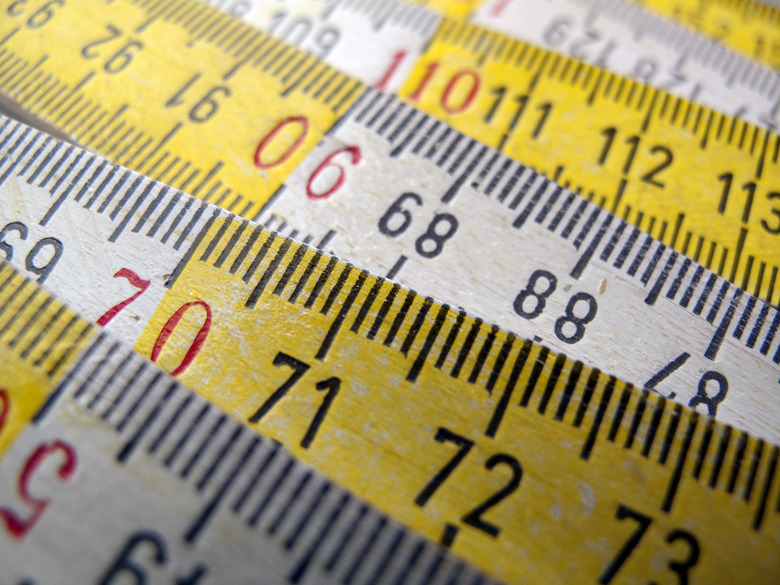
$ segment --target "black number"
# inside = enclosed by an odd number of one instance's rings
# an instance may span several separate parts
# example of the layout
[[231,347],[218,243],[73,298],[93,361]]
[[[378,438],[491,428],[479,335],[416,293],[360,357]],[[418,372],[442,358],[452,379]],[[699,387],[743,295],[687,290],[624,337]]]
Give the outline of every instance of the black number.
[[332,377],[316,383],[315,388],[319,391],[326,391],[326,395],[316,413],[310,426],[301,442],[302,448],[309,448],[315,437],[319,429],[339,391],[341,382],[339,378]]
[[[226,98],[231,96],[233,92],[226,86],[220,85],[211,88],[193,105],[188,114],[189,119],[195,123],[204,123],[213,117],[218,111],[221,104],[218,98]],[[201,77],[201,74],[196,74],[166,102],[165,106],[169,108],[178,106],[184,103],[184,96],[195,82]]]
[[[388,209],[380,219],[378,225],[381,233],[391,237],[397,237],[408,229],[412,222],[412,214],[401,206],[408,200],[413,201],[417,206],[421,206],[423,202],[420,196],[411,192],[406,192],[401,195]],[[401,223],[395,227],[391,227],[391,221],[393,221],[395,216],[401,216]]]
[[415,504],[421,507],[425,505],[430,498],[463,460],[473,446],[473,441],[452,432],[440,426],[434,439],[439,443],[451,442],[458,446],[458,450],[451,460],[426,484],[414,500]]
[[[46,2],[39,8],[35,10],[29,10],[30,14],[26,21],[26,27],[33,29],[40,28],[49,22],[55,14],[55,8],[65,6],[65,0],[51,0]],[[26,11],[24,7],[28,4],[29,0],[18,0],[7,7],[7,14],[12,17],[17,17],[25,15]]]
[[22,241],[26,240],[28,235],[28,229],[25,224],[18,222],[12,222],[3,227],[0,231],[0,249],[3,253],[6,261],[10,262],[13,258],[13,247],[5,241],[6,236],[12,232],[16,232]]
[[[556,320],[554,330],[557,337],[565,343],[570,344],[576,343],[582,339],[585,333],[585,325],[591,322],[596,316],[598,307],[595,298],[589,294],[582,292],[578,292],[571,297],[565,309],[565,316],[560,317]],[[587,306],[587,313],[581,317],[575,316],[575,310],[578,302],[584,301]],[[574,324],[575,330],[572,335],[566,335],[564,329],[567,323]]]
[[[38,277],[37,282],[42,285],[56,266],[63,253],[63,245],[61,241],[52,237],[45,237],[35,243],[25,258],[25,268],[30,272]],[[0,231],[0,248],[6,260],[10,262],[13,258],[14,251],[13,246],[5,241],[6,236],[12,232],[16,232],[22,241],[26,241],[28,234],[28,229],[26,225],[20,222],[12,222],[3,227]],[[39,262],[43,259],[45,263]]]
[[[285,366],[290,367],[293,371],[289,378],[278,388],[269,397],[248,420],[251,423],[257,423],[276,405],[303,376],[310,369],[309,365],[283,352],[278,352],[273,361],[273,365],[279,367]],[[340,389],[341,382],[339,378],[333,377],[315,383],[316,391],[326,391],[325,396],[300,444],[304,448],[310,447],[317,433]]]
[[521,482],[522,476],[522,467],[516,459],[506,454],[496,454],[489,458],[484,465],[486,469],[491,470],[496,466],[500,464],[508,465],[511,469],[512,475],[509,482],[501,489],[471,511],[462,517],[463,522],[488,534],[494,538],[498,536],[500,529],[494,525],[482,519],[483,514],[506,498],[518,488]]
[[[761,224],[764,229],[768,232],[772,234],[780,234],[780,209],[776,208],[772,208],[771,211],[772,215],[778,220],[775,226],[771,226],[763,219],[761,219]],[[767,200],[780,199],[780,192],[769,192],[767,195]]]
[[551,47],[556,47],[562,44],[567,40],[569,31],[572,25],[571,21],[567,19],[559,19],[552,22],[551,24],[545,32],[543,36],[544,41]]
[[[726,399],[729,385],[727,379],[723,374],[713,371],[706,371],[700,380],[698,386],[697,393],[689,402],[688,406],[693,408],[701,404],[706,406],[709,416],[716,416],[718,405]],[[714,381],[718,388],[717,392],[714,396],[710,396],[707,392],[707,388],[710,381]]]
[[[519,462],[513,457],[506,454],[500,453],[490,456],[485,463],[485,467],[489,472],[499,465],[505,465],[510,468],[512,475],[509,481],[506,485],[462,517],[463,523],[482,531],[495,538],[500,532],[500,528],[482,518],[482,515],[505,499],[519,487],[522,477],[522,468]],[[454,455],[431,479],[423,488],[415,498],[414,503],[422,508],[454,471],[465,458],[474,445],[473,441],[440,426],[434,439],[439,443],[450,442],[455,444],[459,448]]]
[[542,130],[546,122],[553,107],[553,105],[550,101],[537,105],[537,109],[542,111],[542,115],[532,135],[532,139],[537,139],[541,133]]
[[664,155],[664,160],[650,171],[641,177],[641,180],[660,188],[664,188],[666,184],[655,179],[656,175],[671,165],[673,161],[673,154],[669,148],[662,146],[653,146],[650,150],[651,155],[652,154],[660,153]]
[[[640,177],[641,180],[658,188],[665,188],[665,183],[657,179],[657,175],[667,168],[673,163],[674,157],[672,152],[669,148],[659,145],[655,145],[650,148],[649,153],[652,155],[659,154],[663,155],[663,160],[649,171]],[[605,136],[605,142],[598,159],[598,164],[604,166],[610,154],[617,132],[617,128],[613,127],[608,127],[601,131],[601,135]],[[622,174],[628,174],[632,168],[641,140],[639,136],[634,135],[626,138],[625,142],[629,147],[629,151],[622,168]]]
[[491,122],[501,103],[502,103],[506,93],[507,89],[504,85],[491,90],[489,93],[496,96],[496,98],[488,112],[484,118],[484,122],[488,124]]
[[[718,213],[725,214],[728,199],[730,195],[733,179],[733,173],[727,172],[718,176],[718,180],[723,182],[724,186],[718,208]],[[746,192],[746,198],[745,205],[743,209],[742,222],[748,222],[749,220],[757,184],[751,180],[742,185],[742,190]]]
[[637,522],[638,526],[625,543],[611,563],[604,571],[599,578],[599,584],[606,585],[611,581],[634,550],[636,548],[652,522],[651,518],[620,504],[616,513],[616,518],[621,521],[629,518]]
[[[418,238],[415,243],[415,248],[416,252],[425,258],[433,258],[439,255],[443,249],[444,243],[454,235],[458,228],[458,221],[453,215],[446,213],[435,214],[425,233]],[[437,225],[446,224],[444,233],[437,233]],[[426,242],[433,242],[432,249],[427,249]]]
[[697,563],[700,553],[700,547],[695,537],[686,531],[677,529],[670,532],[665,539],[667,543],[672,544],[677,541],[682,541],[689,546],[689,553],[687,557],[684,561],[670,561],[668,565],[670,569],[678,575],[680,585],[688,585],[688,573]]
[[[546,300],[554,291],[557,285],[557,278],[551,273],[544,270],[536,270],[531,275],[527,286],[516,297],[513,304],[514,309],[517,314],[527,319],[534,319],[542,313],[546,305]],[[535,299],[532,309],[528,312],[524,307],[526,301],[530,297]],[[546,282],[543,289],[537,291],[537,282],[543,278]]]
[[308,51],[308,47],[302,46],[311,39],[314,48],[319,49],[319,58],[325,58],[338,43],[340,39],[340,31],[332,26],[325,26],[317,30],[316,34],[311,38],[311,34],[314,28],[312,20],[303,16],[294,16],[287,22],[287,26],[282,29],[281,24],[288,16],[287,12],[279,11],[271,17],[271,22],[268,28],[269,32],[281,40]]
[[[110,74],[115,74],[125,69],[132,61],[138,52],[144,48],[144,44],[137,40],[130,40],[126,42],[104,62],[103,67],[106,72]],[[81,50],[82,56],[87,59],[95,59],[101,57],[101,52],[96,48],[105,44],[111,44],[122,36],[122,31],[113,25],[107,25],[108,36],[102,37],[83,46]]]
[[[630,536],[611,563],[607,566],[600,576],[598,582],[603,585],[610,583],[617,573],[640,543],[652,522],[652,518],[621,504],[617,508],[616,516],[617,520],[633,519],[638,525],[636,529]],[[678,577],[678,584],[687,585],[690,570],[695,566],[700,555],[700,549],[697,539],[690,533],[681,529],[674,529],[665,536],[665,543],[672,544],[681,541],[687,545],[689,550],[687,557],[682,561],[669,560],[668,566]]]

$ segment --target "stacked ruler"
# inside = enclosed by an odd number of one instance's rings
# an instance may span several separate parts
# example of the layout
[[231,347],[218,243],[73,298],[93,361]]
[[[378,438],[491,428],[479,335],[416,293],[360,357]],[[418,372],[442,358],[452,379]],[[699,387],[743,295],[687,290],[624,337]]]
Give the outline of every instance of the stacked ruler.
[[[403,3],[217,3],[223,14],[196,2],[119,2],[79,8],[56,2],[8,3],[0,44],[0,89],[64,136],[167,183],[162,185],[14,122],[4,121],[0,133],[0,240],[6,261],[112,334],[102,334],[71,316],[35,360],[30,357],[68,311],[8,268],[1,288],[10,372],[44,371],[2,393],[5,465],[33,515],[3,514],[15,547],[0,549],[20,580],[50,580],[54,564],[30,572],[31,558],[47,548],[71,558],[42,527],[42,541],[26,538],[39,518],[51,517],[52,534],[68,534],[68,502],[47,516],[26,482],[49,455],[62,464],[50,476],[69,481],[82,448],[95,462],[96,486],[135,473],[148,485],[148,464],[128,473],[126,464],[141,445],[188,481],[204,465],[193,501],[173,507],[171,492],[160,489],[146,524],[91,524],[84,548],[105,559],[76,566],[71,582],[144,579],[153,565],[180,582],[232,578],[242,583],[263,566],[291,582],[466,582],[473,577],[418,535],[440,543],[490,575],[511,582],[608,582],[680,579],[777,579],[777,386],[780,375],[777,196],[777,74],[752,64],[675,28],[698,52],[648,69],[627,66],[640,49],[609,65],[614,48],[579,56],[609,2],[586,13],[586,43],[577,40],[575,11],[565,21],[540,9],[544,42],[619,73],[610,74],[505,36]],[[227,562],[209,531],[229,531],[244,547],[250,538],[235,522],[266,526],[258,562]],[[709,102],[713,110],[636,83],[673,70],[678,78],[690,62],[723,78],[705,85],[685,78],[670,91]],[[96,415],[119,430],[116,451],[95,449],[74,422]],[[212,409],[140,361],[120,349],[127,342],[207,399]],[[329,532],[351,498],[328,482],[334,480],[366,501],[348,526]],[[485,26],[521,3],[505,2],[468,13]],[[308,56],[230,17],[230,12],[312,52]],[[287,446],[293,460],[261,447],[251,428]],[[254,221],[316,247],[308,248],[263,231]],[[151,565],[136,562],[136,547],[158,553]],[[242,509],[257,484],[265,485],[253,511]],[[719,540],[716,534],[736,522],[743,535]],[[654,533],[665,551],[636,548]],[[210,542],[219,550],[209,559],[191,557]],[[567,565],[552,541],[576,550]],[[675,503],[688,489],[696,505]],[[399,91],[400,100],[364,85]],[[105,500],[114,515],[128,504]],[[190,197],[186,192],[228,209],[227,213]],[[72,492],[87,501],[94,487]]]

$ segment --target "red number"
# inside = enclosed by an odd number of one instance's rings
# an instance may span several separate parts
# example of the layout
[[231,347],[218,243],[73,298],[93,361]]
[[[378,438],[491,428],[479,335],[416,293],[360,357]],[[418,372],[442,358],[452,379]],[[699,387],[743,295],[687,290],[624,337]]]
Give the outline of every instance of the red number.
[[[342,187],[346,179],[346,171],[342,165],[332,162],[334,158],[343,153],[349,153],[351,156],[351,164],[356,165],[360,163],[362,159],[360,148],[356,146],[348,146],[329,155],[315,170],[311,175],[307,183],[307,196],[311,199],[326,199]],[[338,178],[329,189],[320,193],[314,191],[312,185],[322,171],[331,166],[337,168],[339,172]]]
[[203,307],[206,312],[206,318],[204,323],[201,327],[181,363],[171,374],[173,376],[178,376],[186,370],[198,354],[204,345],[211,326],[212,318],[211,310],[208,304],[202,301],[194,301],[185,304],[181,307],[171,316],[163,327],[154,344],[151,354],[151,361],[156,363],[166,342],[187,311],[191,308],[197,306]]
[[439,67],[439,62],[435,62],[427,65],[427,70],[416,90],[410,95],[409,99],[412,101],[419,101],[420,98],[423,92],[429,83],[434,73]]
[[[256,167],[262,169],[274,167],[287,161],[302,143],[308,132],[308,121],[306,117],[290,117],[280,122],[259,144],[254,155],[254,163]],[[298,124],[302,129],[299,136],[291,146],[280,156],[276,160],[269,162],[262,162],[262,153],[265,148],[274,138],[279,133],[289,124]]]
[[44,460],[58,452],[64,456],[64,460],[57,470],[57,474],[62,481],[66,481],[72,477],[77,467],[77,458],[74,448],[63,441],[56,440],[51,443],[41,445],[37,448],[26,462],[19,479],[19,492],[23,501],[29,504],[33,512],[26,518],[22,518],[8,508],[0,508],[0,516],[5,522],[7,530],[14,538],[22,539],[36,523],[48,505],[51,500],[42,498],[36,498],[29,493],[29,484],[38,468]]
[[[480,82],[478,74],[472,71],[461,71],[451,78],[445,89],[441,99],[441,105],[445,112],[449,114],[455,114],[460,113],[467,109],[473,101],[480,86]],[[456,105],[451,104],[451,94],[458,82],[466,76],[471,77],[471,87],[468,93],[461,103]]]
[[104,327],[121,311],[146,291],[150,284],[150,280],[145,280],[141,278],[134,272],[125,268],[121,268],[114,274],[114,278],[125,278],[133,286],[139,289],[135,294],[116,305],[103,314],[97,321],[97,325]]
[[501,0],[492,8],[491,15],[495,17],[500,16],[501,14],[509,4],[511,0]]
[[408,51],[398,51],[393,55],[391,63],[382,79],[375,85],[375,88],[381,91],[385,91],[400,65],[408,54]]

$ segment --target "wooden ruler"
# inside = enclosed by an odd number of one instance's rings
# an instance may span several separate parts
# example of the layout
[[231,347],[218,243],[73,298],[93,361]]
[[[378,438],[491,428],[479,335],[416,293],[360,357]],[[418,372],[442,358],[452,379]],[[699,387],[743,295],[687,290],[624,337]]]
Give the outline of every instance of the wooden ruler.
[[[333,576],[339,583],[431,581],[442,560],[414,536],[374,513],[357,529],[336,522],[340,504],[319,505],[326,482],[283,455],[273,468],[266,464],[274,445],[229,421],[221,411],[243,422],[243,427],[284,444],[294,455],[397,521],[445,546],[496,577],[513,582],[610,582],[687,578],[717,583],[743,578],[755,583],[776,582],[780,546],[778,448],[515,336],[315,250],[228,216],[183,196],[142,230],[182,243],[185,255],[160,285],[124,266],[113,275],[134,290],[97,320],[107,325],[120,316],[139,321],[144,302],[153,312],[135,348],[209,400],[199,401],[105,332],[79,317],[10,268],[0,269],[0,328],[3,413],[0,516],[6,521],[0,539],[4,570],[22,580],[71,571],[76,581],[106,582],[141,573],[193,579],[241,575],[241,571],[271,565],[263,575],[271,582],[296,582],[310,562],[315,583],[336,553],[297,543],[301,528],[313,543],[334,524],[334,540],[353,538],[357,541]],[[163,200],[167,187],[132,174],[114,193],[130,201]],[[122,239],[114,264],[141,258],[156,266],[155,240],[138,249]],[[106,299],[102,283],[79,278],[83,297]],[[99,248],[81,255],[83,267],[112,262]],[[271,542],[255,550],[253,526],[265,527]],[[205,221],[187,246],[183,243],[203,212]],[[48,497],[41,501],[29,491],[32,484]],[[288,551],[278,565],[279,540]],[[45,274],[38,256],[29,263]],[[317,523],[302,522],[320,510]],[[84,221],[85,234],[98,228]]]
[[[7,89],[31,110],[55,122],[76,137],[121,162],[254,218],[261,206],[363,90],[358,82],[329,71],[325,66],[199,4],[119,2],[86,15],[68,8],[53,10],[45,25],[31,29],[24,19],[9,19]],[[780,229],[775,193],[777,136],[744,123],[555,56],[464,25],[445,22],[407,79],[400,96],[474,137],[517,157],[611,209],[675,248],[773,303],[776,298],[776,231]],[[82,42],[82,56],[52,68],[59,55],[47,53],[47,47],[62,43],[72,47]],[[93,52],[91,43],[116,43],[121,55],[104,69],[111,56]],[[136,22],[125,40],[111,21]],[[262,130],[246,121],[262,110]],[[90,40],[96,30],[106,30],[103,40]],[[101,94],[100,104],[87,95],[94,90]],[[576,134],[568,120],[578,120]]]

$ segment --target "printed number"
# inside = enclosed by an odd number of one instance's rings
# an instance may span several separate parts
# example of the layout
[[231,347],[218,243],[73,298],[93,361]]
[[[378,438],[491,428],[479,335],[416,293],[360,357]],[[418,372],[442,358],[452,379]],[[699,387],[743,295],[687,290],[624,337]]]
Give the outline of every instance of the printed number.
[[[37,282],[42,285],[52,272],[63,254],[63,245],[61,241],[52,237],[45,237],[35,243],[25,258],[25,266],[26,270],[38,276]],[[6,261],[11,262],[14,255],[14,247],[5,240],[11,233],[15,233],[20,240],[26,241],[29,232],[27,226],[20,222],[12,222],[0,229],[0,250]]]
[[58,477],[63,481],[69,480],[76,471],[77,461],[75,449],[67,443],[56,440],[48,444],[40,445],[28,459],[24,466],[19,479],[19,493],[23,501],[31,507],[31,511],[25,518],[9,508],[0,508],[0,517],[4,520],[6,528],[13,538],[22,539],[30,531],[41,516],[51,500],[44,498],[38,498],[30,494],[30,482],[41,464],[50,457],[57,455],[63,460],[57,470]]
[[145,292],[152,281],[142,279],[134,272],[125,268],[121,268],[114,274],[114,278],[125,278],[131,285],[139,290],[134,294],[111,308],[102,315],[97,321],[97,325],[104,327],[120,312]]
[[[280,165],[287,161],[300,146],[306,137],[308,132],[308,121],[306,117],[299,116],[288,118],[278,123],[260,142],[254,154],[254,163],[257,168],[262,169],[271,168]],[[263,160],[263,154],[266,148],[275,141],[273,139],[289,125],[296,125],[300,128],[298,136],[284,152],[271,161]]]
[[[232,92],[227,86],[219,85],[210,88],[198,99],[188,112],[188,118],[195,123],[203,123],[211,119],[219,110],[221,104],[220,100],[231,96]],[[188,80],[165,104],[165,108],[172,108],[181,105],[185,103],[185,96],[193,85],[200,79],[202,74],[198,73]]]
[[[441,254],[445,243],[454,236],[458,229],[459,223],[456,217],[448,213],[437,213],[433,218],[422,235],[415,240],[415,250],[421,256],[428,259],[434,258]],[[398,237],[409,229],[413,221],[412,213],[403,206],[408,200],[421,207],[424,201],[417,193],[407,192],[401,195],[386,211],[379,220],[378,226],[381,233],[390,237]]]
[[408,51],[398,51],[392,56],[391,63],[383,76],[378,83],[374,86],[377,90],[384,91],[388,89],[390,82],[393,78],[401,64],[408,55]]
[[108,567],[101,575],[97,582],[98,585],[116,585],[132,583],[139,585],[146,585],[153,582],[164,582],[161,574],[164,570],[170,578],[167,582],[179,585],[201,585],[209,570],[207,565],[199,563],[187,566],[184,573],[170,574],[171,566],[175,564],[180,571],[180,561],[172,554],[164,536],[154,530],[142,529],[132,533],[127,539]]
[[[620,503],[616,512],[616,518],[621,521],[629,519],[637,523],[637,528],[629,537],[612,562],[608,565],[600,576],[598,582],[603,585],[609,584],[640,543],[652,522],[652,518],[625,506]],[[677,575],[677,582],[681,585],[687,585],[689,581],[689,572],[697,563],[700,553],[700,549],[697,539],[690,533],[681,529],[673,529],[666,535],[665,542],[672,545],[680,541],[686,545],[688,553],[685,559],[680,561],[670,560],[668,564],[669,569]]]
[[[723,374],[713,371],[706,371],[703,375],[699,382],[696,395],[689,401],[688,406],[694,408],[699,405],[703,405],[707,407],[708,415],[714,417],[717,415],[717,406],[724,401],[727,396],[728,388],[728,380]],[[717,391],[714,396],[710,396],[707,390],[711,381],[717,387]]]
[[316,54],[320,59],[324,59],[335,47],[339,43],[341,36],[340,31],[331,25],[327,25],[320,27],[315,27],[312,20],[304,16],[291,16],[285,27],[281,25],[288,18],[288,13],[284,11],[279,11],[272,16],[267,30],[277,38],[294,46]]
[[[591,322],[596,316],[598,307],[595,298],[588,294],[583,292],[578,292],[571,297],[565,309],[565,316],[560,317],[556,320],[554,330],[557,337],[566,344],[573,344],[579,342],[583,337],[585,333],[585,325]],[[575,315],[578,303],[585,303],[587,307],[585,315],[579,317]],[[565,330],[570,322],[574,327],[574,332],[570,335],[566,335]]]
[[[516,296],[513,307],[516,313],[520,316],[530,320],[535,318],[543,312],[546,305],[546,300],[554,291],[557,285],[557,280],[555,276],[549,272],[544,270],[537,270],[532,273],[527,286]],[[530,298],[534,300],[529,310],[525,310],[526,300]],[[541,290],[536,291],[539,280],[543,281],[541,284]]]
[[[127,40],[104,62],[103,69],[110,74],[115,74],[120,72],[126,68],[144,47],[143,43],[137,40]],[[108,36],[102,37],[87,44],[82,47],[81,52],[83,57],[90,60],[102,57],[99,47],[106,44],[116,46],[115,41],[123,36],[122,31],[113,25],[106,25],[108,32]]]
[[[511,477],[507,484],[463,516],[461,520],[468,525],[482,531],[495,538],[500,534],[500,528],[482,518],[485,513],[505,499],[519,487],[522,477],[522,468],[519,462],[510,455],[499,453],[489,457],[485,463],[485,468],[489,471],[500,465],[508,467],[511,472]],[[433,477],[423,488],[414,499],[415,504],[420,507],[424,506],[455,470],[466,457],[474,445],[473,441],[440,426],[434,439],[440,443],[451,442],[459,448],[455,454]]]
[[[310,369],[309,365],[285,353],[278,352],[273,362],[274,366],[281,367],[285,366],[292,369],[292,373],[288,379],[272,393],[270,397],[249,417],[248,421],[253,424],[258,422],[281,400],[303,376]],[[325,396],[316,413],[300,444],[303,448],[308,449],[313,441],[340,389],[341,381],[338,377],[332,377],[316,382],[316,391],[325,392]]]
[[[577,292],[569,300],[563,315],[555,321],[554,330],[556,337],[563,342],[569,344],[577,343],[584,337],[586,325],[595,319],[598,309],[597,300],[588,293]],[[513,304],[514,311],[521,317],[531,320],[542,314],[546,307],[547,300],[553,293],[557,286],[557,278],[551,273],[545,270],[536,270],[531,275],[527,285],[516,297]],[[584,302],[587,308],[584,315],[578,315]]]
[[[741,185],[741,189],[745,194],[745,202],[743,208],[741,221],[745,223],[749,222],[757,186],[754,181],[749,181]],[[719,214],[725,214],[729,198],[731,194],[734,175],[730,172],[726,172],[717,177],[723,184],[723,188],[718,208]],[[776,220],[773,226],[763,218],[759,221],[764,230],[773,235],[780,234],[780,208],[773,208],[769,211]],[[768,192],[765,197],[769,202],[780,198],[780,192]]]
[[[721,373],[714,371],[706,371],[698,382],[697,394],[689,401],[688,406],[694,408],[700,405],[706,406],[708,415],[713,417],[717,416],[717,406],[727,398],[729,386],[728,379]],[[645,384],[646,388],[658,392],[655,387],[683,366],[690,357],[690,353],[684,352],[666,365]],[[717,392],[712,396],[708,392],[713,386],[717,388]],[[667,397],[671,399],[676,397],[676,392],[671,392]]]
[[[531,134],[531,138],[536,140],[540,137],[554,105],[552,102],[544,102],[536,105],[535,109],[541,112]],[[507,134],[514,132],[526,109],[529,99],[529,95],[518,95],[513,98],[516,103],[515,111],[511,117],[506,130]],[[489,109],[484,118],[485,123],[490,124],[503,103],[508,89],[504,86],[500,86],[491,90],[490,94],[496,96],[496,98]]]
[[157,362],[164,347],[173,332],[187,311],[195,307],[202,307],[205,311],[205,317],[203,325],[200,328],[180,364],[170,374],[175,377],[183,373],[191,364],[197,356],[205,344],[212,322],[212,314],[210,306],[206,303],[202,301],[192,301],[181,306],[167,321],[161,330],[153,346],[150,358],[152,362]]
[[[326,199],[332,195],[342,187],[346,180],[346,171],[342,165],[332,161],[337,157],[345,153],[350,155],[350,161],[353,166],[358,165],[362,160],[361,151],[359,147],[355,146],[349,146],[330,154],[314,171],[310,176],[307,185],[307,196],[311,199]],[[322,172],[329,168],[335,168],[339,171],[337,178],[328,189],[319,192],[314,190],[314,184]]]
[[[659,188],[665,188],[665,184],[657,176],[673,164],[674,157],[672,152],[669,148],[659,145],[654,145],[649,150],[650,155],[660,155],[660,162],[646,173],[639,178],[644,182]],[[617,128],[613,127],[609,127],[601,131],[601,135],[605,136],[605,143],[598,159],[599,166],[605,166],[612,148],[617,132]],[[627,175],[633,166],[634,160],[641,141],[639,136],[633,135],[625,139],[625,143],[629,146],[629,151],[622,168],[622,174]]]
[[51,0],[42,4],[39,8],[35,9],[31,8],[27,11],[27,6],[30,0],[17,0],[8,6],[7,10],[7,14],[12,17],[24,16],[29,14],[25,23],[28,28],[35,29],[40,28],[49,22],[56,13],[58,9],[65,6],[65,0]]

